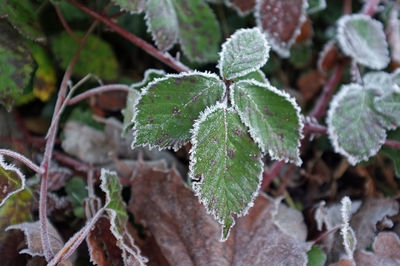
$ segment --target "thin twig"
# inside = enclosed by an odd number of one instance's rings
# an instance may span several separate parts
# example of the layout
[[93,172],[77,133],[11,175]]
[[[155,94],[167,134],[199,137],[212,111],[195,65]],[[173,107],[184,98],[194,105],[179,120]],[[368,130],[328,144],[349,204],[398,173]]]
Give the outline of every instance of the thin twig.
[[391,140],[386,140],[384,144],[385,146],[396,149],[400,150],[400,143],[399,141]]
[[64,28],[71,37],[72,38],[79,43],[80,42],[81,42],[80,38],[79,38],[75,35],[73,31],[70,27],[63,15],[58,5],[53,5],[56,11],[58,17],[60,21]]
[[77,103],[78,102],[88,98],[94,95],[104,93],[102,92],[115,91],[124,91],[129,92],[130,88],[129,86],[121,84],[109,84],[111,85],[106,85],[97,87],[84,92],[74,97],[68,101],[68,105],[72,105]]
[[321,241],[327,237],[329,235],[335,232],[341,228],[341,225],[338,225],[334,227],[318,236],[315,240],[312,241],[313,245]]
[[70,3],[93,18],[97,20],[106,25],[123,37],[131,42],[152,56],[174,69],[179,72],[187,72],[191,70],[189,68],[171,56],[170,54],[162,52],[150,44],[141,39],[135,35],[129,32],[115,23],[107,17],[98,13],[87,7],[75,0],[68,0]]
[[34,171],[39,174],[43,174],[45,170],[34,163],[29,159],[24,156],[23,155],[13,151],[5,149],[0,149],[0,154],[8,156],[17,160],[23,163],[28,167]]
[[272,181],[279,173],[281,169],[285,164],[285,161],[275,161],[267,171],[264,171],[263,175],[263,179],[261,187],[261,190],[264,191],[268,188]]

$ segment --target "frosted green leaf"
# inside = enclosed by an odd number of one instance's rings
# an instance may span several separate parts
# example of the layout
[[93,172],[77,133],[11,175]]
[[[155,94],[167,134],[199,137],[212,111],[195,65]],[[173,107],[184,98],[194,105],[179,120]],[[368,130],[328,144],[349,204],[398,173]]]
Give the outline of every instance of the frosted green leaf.
[[263,71],[259,70],[252,72],[243,76],[233,79],[233,81],[237,82],[241,80],[254,80],[263,83],[269,83],[269,81],[267,80],[265,75]]
[[398,68],[391,74],[393,79],[393,80],[395,83],[396,84],[400,87],[400,68]]
[[377,111],[381,113],[384,116],[388,117],[391,122],[393,123],[393,127],[390,128],[400,127],[400,89],[397,85],[393,90],[380,97],[374,99],[374,105]]
[[218,66],[220,70],[220,75],[226,79],[231,80],[245,75],[255,71],[262,67],[268,60],[270,48],[264,36],[257,27],[252,29],[242,29],[235,32],[222,46],[222,50],[220,54],[220,60]]
[[28,46],[18,33],[11,28],[11,27],[6,21],[2,20],[0,23],[0,69],[0,104],[3,104],[9,111],[15,101],[22,95],[25,88],[30,84],[33,73],[34,73],[35,67],[34,61]]
[[[394,165],[396,177],[400,178],[400,150],[392,148],[387,146],[383,146],[381,151],[387,156],[392,159]],[[388,132],[388,134],[387,138],[390,140],[400,141],[400,128],[396,130]]]
[[157,46],[160,50],[165,51],[169,50],[176,43],[178,36],[179,32],[179,28],[178,21],[172,1],[175,0],[147,0],[146,9],[146,18],[147,26],[150,31],[155,42]]
[[391,128],[391,122],[385,117],[378,113],[374,109],[374,98],[376,95],[373,90],[364,89],[360,84],[349,84],[342,86],[338,94],[334,96],[329,109],[327,118],[328,134],[331,141],[336,152],[345,156],[352,165],[354,165],[361,161],[364,161],[377,153],[386,139],[386,128]]
[[291,161],[301,166],[301,160],[299,156],[299,150],[301,133],[303,126],[300,115],[300,109],[295,100],[286,93],[277,89],[269,84],[264,84],[254,81],[247,80],[235,83],[231,88],[231,101],[238,112],[242,120],[250,129],[250,134],[259,146],[263,152],[267,152],[273,159]]
[[102,169],[100,178],[101,182],[100,188],[105,192],[106,196],[106,200],[105,207],[108,214],[110,216],[111,230],[114,235],[118,240],[122,240],[125,229],[126,224],[128,220],[128,216],[126,212],[126,206],[123,201],[121,193],[122,189],[119,179],[116,173],[109,171],[105,169]]
[[380,95],[382,95],[393,90],[394,83],[393,80],[392,75],[386,72],[380,71],[376,71],[378,72],[369,72],[363,76],[363,79],[364,87],[368,89],[374,90]]
[[25,188],[25,178],[23,174],[19,170],[19,169],[12,165],[5,163],[2,155],[0,155],[0,206],[2,206],[10,196],[17,193]]
[[176,75],[168,75],[149,84],[143,92],[135,108],[134,123],[134,139],[133,146],[141,146],[158,147],[159,149],[170,148],[178,149],[185,143],[189,141],[191,135],[190,130],[201,112],[208,106],[213,105],[221,98],[225,90],[225,85],[216,75],[204,73],[193,72]]
[[373,69],[382,69],[386,67],[390,61],[388,47],[382,23],[365,15],[359,14],[352,15],[346,15],[341,18],[338,23],[338,40],[341,47],[345,54],[355,59],[357,63],[364,65]]
[[2,0],[0,3],[0,18],[5,18],[25,37],[33,40],[40,41],[44,40],[39,21],[38,14],[35,9],[30,0]]
[[327,257],[323,250],[319,247],[320,246],[315,245],[307,252],[308,260],[308,266],[324,266],[327,259]]
[[126,108],[122,112],[124,118],[123,121],[123,135],[127,134],[127,133],[133,126],[132,120],[134,115],[134,110],[135,104],[140,97],[140,90],[146,87],[149,83],[153,81],[157,78],[160,78],[166,75],[166,74],[163,70],[147,69],[144,75],[144,79],[140,82],[132,84],[130,92],[129,91],[127,99]]
[[219,46],[221,38],[221,31],[217,20],[213,12],[204,0],[172,0],[176,11],[179,27],[179,40],[182,50],[189,60],[197,62],[215,62],[218,58]]
[[246,214],[249,208],[253,206],[254,199],[258,192],[262,176],[263,164],[261,160],[261,152],[248,133],[246,127],[241,121],[236,111],[232,108],[228,108],[223,104],[219,104],[207,109],[201,116],[194,126],[192,140],[193,146],[190,152],[190,176],[193,180],[193,188],[196,194],[204,205],[209,213],[212,213],[217,220],[222,226],[222,232],[221,241],[225,241],[229,234],[231,228],[235,222],[233,216],[239,217]]
[[68,180],[68,181],[65,186],[65,190],[67,194],[67,196],[71,203],[73,208],[73,212],[75,216],[82,218],[86,217],[85,216],[83,205],[84,200],[88,197],[88,193],[87,186],[86,182],[81,178],[77,177],[73,177],[72,179]]
[[146,3],[146,0],[112,0],[113,2],[121,7],[121,9],[126,10],[132,13],[139,13],[143,11],[145,7]]
[[[90,73],[95,75],[103,79],[110,80],[116,79],[118,74],[118,62],[111,47],[108,43],[96,36],[90,35],[88,38],[76,64],[74,70],[74,74],[81,76],[84,76]],[[53,37],[51,43],[52,50],[61,67],[65,69],[74,55],[79,44],[73,39],[70,36],[67,32],[62,32],[62,33]],[[74,32],[78,36],[83,36],[83,32]]]
[[313,14],[317,12],[321,11],[325,9],[327,5],[326,2],[326,0],[308,0],[308,4],[307,13],[309,14]]

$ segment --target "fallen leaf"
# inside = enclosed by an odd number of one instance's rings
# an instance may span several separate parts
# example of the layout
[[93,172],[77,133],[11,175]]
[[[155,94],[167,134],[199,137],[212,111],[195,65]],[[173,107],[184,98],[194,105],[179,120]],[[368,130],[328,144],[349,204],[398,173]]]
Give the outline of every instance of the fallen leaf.
[[[211,215],[207,214],[205,208],[198,202],[193,193],[183,182],[178,172],[174,169],[168,171],[156,170],[143,163],[132,180],[131,192],[131,200],[128,208],[134,216],[151,234],[155,239],[162,253],[171,265],[304,265],[308,264],[306,252],[311,248],[310,244],[287,234],[275,223],[275,217],[280,203],[262,194],[256,199],[254,207],[250,209],[247,215],[238,219],[227,241],[223,243],[219,241],[220,229],[218,224]],[[146,254],[152,261],[151,254]]]
[[309,72],[302,75],[300,77],[297,81],[297,85],[304,98],[304,100],[308,101],[314,98],[320,91],[322,87],[325,83],[325,78],[323,74],[319,71],[318,70],[314,70],[314,71]]
[[327,73],[333,70],[333,69],[338,63],[340,59],[340,56],[339,51],[334,41],[331,41],[326,44],[325,45],[323,49],[320,53],[319,56],[318,63],[317,63],[319,71],[323,73]]

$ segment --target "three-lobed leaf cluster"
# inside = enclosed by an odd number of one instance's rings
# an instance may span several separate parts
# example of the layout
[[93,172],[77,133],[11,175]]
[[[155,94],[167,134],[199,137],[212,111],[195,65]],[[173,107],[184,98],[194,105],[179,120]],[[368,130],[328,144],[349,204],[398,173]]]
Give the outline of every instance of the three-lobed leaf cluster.
[[180,74],[171,74],[152,80],[142,91],[134,106],[133,122],[134,139],[132,146],[146,146],[162,149],[169,148],[178,149],[190,141],[193,145],[190,152],[190,177],[192,178],[194,191],[206,208],[223,226],[221,239],[225,241],[234,222],[234,216],[238,217],[246,214],[259,190],[263,168],[262,155],[267,153],[274,159],[290,161],[300,165],[299,150],[302,126],[299,107],[288,94],[271,86],[259,69],[267,62],[270,48],[264,36],[258,28],[237,30],[223,45],[218,66],[221,78],[214,74],[194,71]]

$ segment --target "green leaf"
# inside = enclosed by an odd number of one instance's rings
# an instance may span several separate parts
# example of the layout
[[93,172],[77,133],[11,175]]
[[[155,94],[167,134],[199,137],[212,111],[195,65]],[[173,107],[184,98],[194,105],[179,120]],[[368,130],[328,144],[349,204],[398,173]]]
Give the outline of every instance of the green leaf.
[[130,92],[129,91],[127,99],[126,108],[122,112],[124,118],[123,121],[123,130],[122,135],[126,135],[133,126],[133,122],[132,122],[134,114],[135,103],[137,102],[140,97],[140,90],[146,87],[149,83],[153,81],[157,78],[161,78],[167,74],[162,70],[152,69],[147,69],[144,75],[144,79],[140,82],[132,84]]
[[331,141],[336,152],[345,156],[352,165],[354,165],[361,161],[365,161],[377,153],[386,139],[386,128],[391,128],[391,122],[386,118],[381,115],[374,110],[374,98],[376,95],[373,90],[369,90],[358,84],[343,85],[338,94],[334,96],[327,116],[328,134]]
[[121,9],[126,10],[132,13],[139,13],[143,11],[145,7],[146,3],[146,0],[112,0],[113,2],[121,7]]
[[363,77],[363,81],[365,88],[375,90],[378,94],[382,95],[389,92],[393,90],[394,82],[392,75],[386,72],[382,71],[376,71],[374,72],[370,72],[366,73]]
[[327,257],[325,253],[319,246],[315,245],[307,252],[308,260],[308,266],[324,266],[326,261]]
[[312,14],[316,13],[325,9],[327,5],[326,2],[326,0],[308,0],[308,5],[307,12],[308,14]]
[[263,164],[261,160],[261,152],[250,136],[247,132],[247,128],[242,123],[236,111],[232,108],[228,108],[223,104],[216,104],[218,105],[206,109],[194,126],[192,141],[193,146],[190,152],[190,172],[189,176],[193,179],[193,188],[196,194],[204,205],[209,213],[212,213],[217,220],[222,226],[222,231],[221,240],[225,241],[228,237],[231,228],[235,222],[233,216],[239,217],[246,214],[249,208],[253,206],[253,202],[258,192],[262,177]]
[[397,89],[393,89],[393,90],[378,98],[374,98],[374,105],[377,111],[381,113],[383,116],[388,117],[393,124],[394,125],[390,128],[395,128],[400,126],[400,87],[397,86]]
[[20,170],[13,165],[8,164],[4,162],[4,157],[0,153],[0,208],[10,196],[17,193],[25,188],[25,179],[24,175],[20,171]]
[[[387,156],[392,159],[394,165],[396,177],[400,178],[400,150],[392,148],[385,146],[383,146],[381,151]],[[396,129],[398,130],[388,132],[388,134],[387,138],[391,140],[400,141],[400,129]]]
[[[91,73],[103,79],[110,80],[116,79],[118,74],[118,62],[110,45],[98,37],[91,35],[88,38],[76,64],[74,70],[74,74],[81,76],[84,76]],[[73,39],[70,36],[67,32],[62,32],[62,33],[52,38],[52,50],[56,58],[59,62],[62,68],[67,68],[69,63],[77,49],[79,44]],[[83,36],[83,32],[75,32],[75,35],[79,36]]]
[[118,240],[122,240],[125,229],[126,224],[128,220],[128,216],[126,212],[126,206],[122,199],[122,194],[121,196],[122,188],[118,176],[115,172],[112,172],[102,168],[100,177],[101,181],[100,188],[105,192],[106,196],[106,202],[105,206],[106,210],[110,217],[111,230],[114,235]]
[[310,62],[312,58],[312,50],[309,44],[307,43],[297,43],[299,44],[294,44],[291,48],[290,56],[289,60],[293,65],[294,66],[299,69],[306,67]]
[[382,23],[365,15],[359,14],[355,14],[353,15],[346,15],[341,18],[338,23],[338,40],[343,52],[347,55],[352,57],[358,63],[374,69],[383,69],[388,65],[390,61],[388,47]]
[[301,121],[300,111],[300,107],[296,104],[295,100],[286,93],[277,89],[269,84],[264,84],[254,81],[246,80],[235,83],[231,88],[231,100],[235,108],[238,112],[244,124],[250,128],[250,134],[259,146],[263,152],[267,152],[273,159],[291,161],[301,166],[301,160],[299,155],[300,139],[302,136],[302,131],[303,125]]
[[158,79],[150,83],[143,92],[135,108],[134,123],[134,139],[133,146],[147,145],[151,148],[156,146],[160,149],[169,148],[179,149],[182,145],[190,140],[190,130],[194,122],[202,111],[208,106],[215,104],[222,96],[225,90],[225,85],[216,75],[212,74],[195,72],[176,75],[168,75],[164,78]]
[[179,40],[182,50],[189,60],[202,63],[209,62],[215,62],[218,58],[219,45],[221,38],[221,31],[217,20],[213,12],[204,0],[172,0],[176,11],[179,27]]
[[5,18],[25,37],[37,41],[42,41],[44,40],[39,21],[38,15],[35,9],[30,0],[2,0],[0,3],[0,18]]
[[35,69],[35,65],[30,51],[24,40],[14,31],[8,23],[4,21],[0,21],[0,64],[1,68],[0,73],[0,103],[4,105],[9,111],[15,101],[23,94],[25,88],[30,84],[32,75],[33,75]]
[[67,181],[65,188],[67,195],[68,198],[71,202],[73,207],[74,215],[81,218],[84,218],[84,214],[83,203],[84,201],[88,196],[87,184],[86,183],[83,179],[78,177],[75,177]]
[[171,49],[176,42],[178,38],[179,30],[178,20],[176,14],[172,1],[175,0],[147,0],[146,11],[146,18],[147,26],[150,31],[155,42],[157,46],[160,50],[165,51]]
[[254,80],[263,83],[269,83],[269,81],[267,80],[265,75],[263,71],[262,70],[258,70],[256,71],[255,71],[240,77],[234,79],[233,81],[237,82],[241,80]]
[[231,80],[245,75],[255,71],[262,67],[268,60],[270,48],[264,36],[257,27],[252,29],[242,29],[235,32],[222,46],[222,51],[220,54],[220,60],[218,66],[220,70],[220,75],[226,79]]

